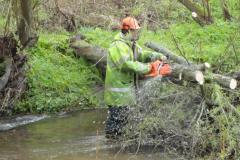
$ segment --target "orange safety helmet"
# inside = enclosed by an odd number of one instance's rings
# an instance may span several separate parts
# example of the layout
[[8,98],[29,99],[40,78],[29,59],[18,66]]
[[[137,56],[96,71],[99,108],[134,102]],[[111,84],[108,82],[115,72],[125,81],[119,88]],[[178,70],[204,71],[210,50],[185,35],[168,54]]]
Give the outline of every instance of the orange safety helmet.
[[141,28],[138,23],[138,22],[135,18],[131,17],[127,17],[123,19],[121,25],[120,29],[128,30],[131,29],[140,29]]

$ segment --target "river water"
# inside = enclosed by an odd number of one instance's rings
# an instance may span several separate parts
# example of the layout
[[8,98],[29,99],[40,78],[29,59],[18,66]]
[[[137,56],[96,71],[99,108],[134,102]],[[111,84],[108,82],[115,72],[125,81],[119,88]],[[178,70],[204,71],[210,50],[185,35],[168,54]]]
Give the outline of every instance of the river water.
[[107,110],[87,110],[85,111],[80,111],[69,114],[47,118],[38,122],[30,124],[7,131],[0,132],[0,160],[113,160],[111,159],[120,160],[158,160],[173,159],[160,153],[144,152],[140,152],[137,154],[131,151],[126,151],[120,152],[121,146],[118,142],[111,142],[104,137],[104,125],[107,114]]

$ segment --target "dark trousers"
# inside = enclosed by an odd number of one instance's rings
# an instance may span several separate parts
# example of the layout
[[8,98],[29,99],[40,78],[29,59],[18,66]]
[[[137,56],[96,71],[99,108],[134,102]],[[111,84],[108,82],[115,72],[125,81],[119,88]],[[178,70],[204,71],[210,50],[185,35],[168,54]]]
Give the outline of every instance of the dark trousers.
[[123,131],[123,127],[127,124],[128,113],[129,111],[128,107],[124,106],[118,107],[120,106],[109,106],[108,115],[106,122],[105,131],[107,139],[108,138],[115,138],[120,135],[121,135]]

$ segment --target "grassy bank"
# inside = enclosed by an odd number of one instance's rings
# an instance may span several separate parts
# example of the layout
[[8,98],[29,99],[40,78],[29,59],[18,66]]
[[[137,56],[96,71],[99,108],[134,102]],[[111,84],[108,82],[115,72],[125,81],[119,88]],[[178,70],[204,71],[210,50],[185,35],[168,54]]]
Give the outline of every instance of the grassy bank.
[[64,32],[57,33],[39,33],[39,40],[36,47],[30,49],[27,52],[29,59],[28,63],[29,67],[27,75],[29,88],[26,94],[24,99],[19,103],[18,103],[16,111],[19,112],[54,112],[73,107],[96,107],[97,100],[93,94],[93,89],[97,83],[102,83],[98,75],[98,71],[83,59],[78,59],[73,56],[73,52],[68,46],[68,39],[70,35]]

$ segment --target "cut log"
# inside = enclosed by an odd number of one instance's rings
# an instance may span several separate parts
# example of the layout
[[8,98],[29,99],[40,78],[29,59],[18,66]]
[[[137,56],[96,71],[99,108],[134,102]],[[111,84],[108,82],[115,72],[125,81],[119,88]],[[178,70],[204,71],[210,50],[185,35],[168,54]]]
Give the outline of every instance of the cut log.
[[235,89],[236,89],[238,84],[237,85],[237,80],[231,77],[225,76],[218,74],[213,74],[206,76],[206,81],[211,82],[213,81],[217,83],[221,86],[226,88]]
[[188,61],[182,57],[179,56],[173,53],[173,52],[166,48],[162,46],[161,45],[154,42],[148,42],[144,44],[146,45],[145,46],[157,52],[159,52],[163,54],[164,55],[170,59],[168,60],[171,60],[177,63],[185,65],[190,65],[193,71],[194,70],[199,70],[203,71],[210,68],[211,66],[210,64],[206,62],[202,64],[195,64],[189,61]]
[[3,76],[1,77],[0,78],[0,90],[1,92],[3,88],[4,89],[9,79],[11,73],[12,63],[12,58],[7,58],[9,57],[5,58],[4,57],[5,61],[4,62],[6,67],[5,68],[5,72]]
[[180,80],[184,80],[188,81],[197,82],[198,84],[203,85],[204,83],[204,76],[202,72],[198,70],[193,71],[193,70],[188,67],[187,67],[184,65],[176,64],[171,65],[172,67],[172,75],[174,78],[178,78]]

